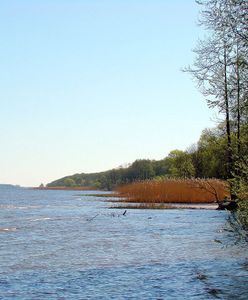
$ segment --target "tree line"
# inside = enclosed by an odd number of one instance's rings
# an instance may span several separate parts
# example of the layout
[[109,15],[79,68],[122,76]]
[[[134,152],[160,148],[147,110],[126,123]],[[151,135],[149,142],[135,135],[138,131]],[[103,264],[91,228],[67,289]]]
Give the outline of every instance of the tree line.
[[[226,152],[227,142],[225,136],[224,124],[220,124],[217,128],[211,129],[204,129],[199,140],[196,144],[190,146],[186,151],[178,150],[171,151],[168,156],[161,160],[138,159],[127,167],[121,167],[103,172],[86,174],[85,173],[68,176],[52,182],[47,186],[52,187],[56,186],[79,187],[93,187],[97,189],[110,190],[118,185],[149,179],[162,180],[168,178],[211,178],[228,179],[228,173]],[[247,141],[248,126],[242,126],[241,135],[242,151],[248,151],[248,139]]]

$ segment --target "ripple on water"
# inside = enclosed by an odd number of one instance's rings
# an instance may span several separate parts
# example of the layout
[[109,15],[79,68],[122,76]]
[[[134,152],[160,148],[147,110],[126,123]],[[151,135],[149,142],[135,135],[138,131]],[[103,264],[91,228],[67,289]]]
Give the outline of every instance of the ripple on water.
[[19,190],[15,193],[7,194],[0,193],[1,208],[0,215],[0,239],[0,299],[19,299],[23,300],[40,299],[181,299],[248,299],[248,287],[247,248],[232,242],[232,232],[224,230],[227,217],[227,212],[191,210],[131,210],[124,216],[117,210],[107,211],[108,204],[95,197],[93,201],[86,197],[80,200],[74,196],[74,192],[66,191],[45,191]]
[[[225,276],[229,267],[234,267],[233,262],[220,267],[219,262],[215,262],[215,267],[224,273],[224,277],[217,276],[213,268],[209,268],[206,261],[189,263],[172,264],[157,264],[141,266],[132,266],[83,270],[63,270],[55,272],[54,270],[41,270],[26,272],[18,272],[10,279],[0,281],[0,297],[14,295],[20,299],[31,299],[44,298],[49,295],[49,299],[58,299],[62,297],[65,299],[165,299],[212,299],[211,297],[215,296],[222,299],[246,299],[248,290],[247,283],[247,278],[240,276],[233,281],[234,278]],[[208,275],[203,280],[195,277],[200,270]]]

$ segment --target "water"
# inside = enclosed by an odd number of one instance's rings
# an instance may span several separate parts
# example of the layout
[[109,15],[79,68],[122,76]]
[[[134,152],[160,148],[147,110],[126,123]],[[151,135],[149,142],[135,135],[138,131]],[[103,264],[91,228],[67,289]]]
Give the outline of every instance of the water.
[[0,190],[0,299],[180,299],[248,299],[248,257],[247,244],[237,243],[234,235],[227,224],[228,213],[223,211],[205,210],[129,210],[123,217],[123,210],[109,209],[110,203],[105,202],[106,198],[97,198],[93,196],[80,196],[84,192],[72,191],[45,191],[3,187]]

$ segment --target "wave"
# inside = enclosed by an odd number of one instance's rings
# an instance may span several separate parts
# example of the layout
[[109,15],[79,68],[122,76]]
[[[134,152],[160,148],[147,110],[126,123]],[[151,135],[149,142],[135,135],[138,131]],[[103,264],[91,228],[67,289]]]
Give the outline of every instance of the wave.
[[30,221],[34,222],[41,221],[50,220],[53,218],[47,217],[44,217],[40,218],[33,219]]
[[13,232],[17,230],[17,228],[15,227],[11,227],[13,228],[0,228],[0,232]]
[[23,206],[7,205],[0,205],[0,209],[34,209],[39,208],[37,209],[42,208],[45,206]]

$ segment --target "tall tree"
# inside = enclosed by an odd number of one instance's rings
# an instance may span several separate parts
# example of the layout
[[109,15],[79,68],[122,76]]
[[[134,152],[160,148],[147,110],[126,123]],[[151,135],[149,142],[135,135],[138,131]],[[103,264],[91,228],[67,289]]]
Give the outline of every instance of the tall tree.
[[206,98],[209,107],[217,107],[221,113],[225,115],[226,132],[227,142],[228,170],[231,174],[232,156],[232,149],[230,115],[230,89],[228,84],[229,70],[231,63],[230,55],[231,57],[232,47],[226,37],[224,31],[222,34],[216,33],[211,37],[203,41],[199,41],[197,46],[194,50],[196,55],[194,63],[192,67],[185,68],[184,70],[192,74],[194,78],[197,82],[197,86]]
[[248,0],[195,0],[201,7],[200,19],[199,24],[205,28],[209,32],[209,37],[202,41],[200,41],[194,51],[196,55],[194,65],[184,70],[190,72],[197,81],[198,86],[203,94],[207,97],[207,102],[210,107],[217,107],[225,116],[227,145],[228,169],[229,176],[231,176],[234,156],[233,155],[232,131],[234,128],[233,124],[236,124],[237,153],[240,154],[241,148],[240,130],[244,112],[247,112],[247,84],[248,30]]

